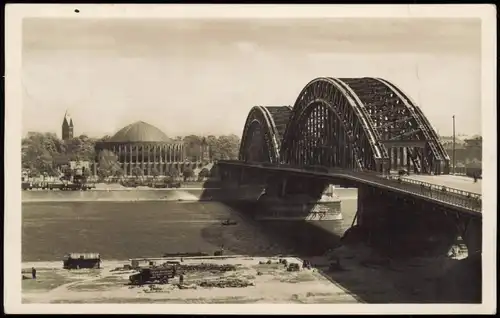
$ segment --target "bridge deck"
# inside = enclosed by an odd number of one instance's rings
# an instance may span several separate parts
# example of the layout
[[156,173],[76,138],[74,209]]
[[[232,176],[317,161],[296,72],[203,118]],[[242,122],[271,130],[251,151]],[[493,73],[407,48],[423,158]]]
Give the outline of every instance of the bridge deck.
[[[381,174],[364,171],[350,171],[341,169],[329,168],[318,166],[309,166],[297,168],[288,165],[280,164],[259,163],[235,161],[222,161],[218,164],[226,164],[270,170],[278,170],[312,175],[344,178],[369,184],[374,184],[380,187],[394,189],[428,199],[449,206],[457,207],[468,213],[476,215],[481,215],[481,182],[474,183],[472,179],[462,176],[440,175],[433,176],[427,175],[413,175],[401,177],[393,173],[389,176],[385,176]],[[442,189],[444,185],[447,189]]]
[[482,194],[481,187],[481,179],[474,183],[472,178],[463,176],[445,175],[411,175],[403,177],[405,178],[447,187],[478,194]]

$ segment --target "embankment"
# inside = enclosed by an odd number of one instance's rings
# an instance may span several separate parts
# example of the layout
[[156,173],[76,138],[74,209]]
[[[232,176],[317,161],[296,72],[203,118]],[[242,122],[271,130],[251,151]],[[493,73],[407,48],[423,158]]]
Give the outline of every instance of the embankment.
[[22,202],[67,202],[90,201],[221,201],[244,200],[251,200],[253,197],[258,198],[258,190],[240,189],[231,189],[231,190],[216,188],[183,188],[179,189],[152,189],[148,190],[138,189],[103,190],[85,191],[22,191]]
[[[49,191],[39,190],[22,192],[22,202],[66,202],[89,201],[220,201],[224,202],[235,201],[256,201],[264,188],[259,187],[236,187],[232,188],[191,188],[169,189],[121,189],[117,190],[113,189],[105,190],[77,191]],[[356,189],[337,189],[336,192],[342,198],[344,197],[355,198],[357,193]]]

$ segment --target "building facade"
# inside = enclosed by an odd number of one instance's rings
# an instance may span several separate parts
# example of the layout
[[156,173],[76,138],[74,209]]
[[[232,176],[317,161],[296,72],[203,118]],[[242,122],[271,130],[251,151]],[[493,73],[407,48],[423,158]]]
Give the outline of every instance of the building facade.
[[[471,138],[461,139],[457,137],[455,140],[455,149],[453,152],[453,137],[441,137],[442,142],[443,146],[449,155],[452,163],[454,161],[457,167],[465,167],[469,163],[473,161],[482,161],[482,137],[478,136],[475,136]],[[455,154],[455,160],[453,160],[453,154]]]
[[73,138],[74,134],[74,127],[72,119],[67,111],[66,111],[65,115],[63,119],[62,127],[62,131],[61,136],[62,136],[62,140],[68,140]]
[[482,138],[483,137],[479,136],[472,137],[474,138],[464,140],[465,144],[465,147],[472,158],[477,160],[478,161],[482,161]]
[[140,121],[124,127],[120,130],[111,138],[103,142],[96,143],[96,152],[97,156],[96,160],[99,166],[99,161],[100,155],[103,150],[107,150],[115,154],[124,175],[129,176],[137,174],[137,169],[141,170],[143,175],[147,176],[158,175],[168,175],[173,168],[180,174],[186,167],[197,168],[202,162],[191,163],[186,161],[186,150],[183,141],[174,141],[169,138],[159,129],[145,122]]

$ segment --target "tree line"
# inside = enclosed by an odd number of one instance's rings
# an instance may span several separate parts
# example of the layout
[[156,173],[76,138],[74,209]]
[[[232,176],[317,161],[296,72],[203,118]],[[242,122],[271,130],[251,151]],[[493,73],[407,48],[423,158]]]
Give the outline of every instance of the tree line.
[[[59,138],[53,133],[30,133],[28,136],[22,139],[22,167],[30,170],[32,176],[46,175],[51,176],[58,176],[59,174],[57,167],[70,161],[88,161],[93,162],[97,159],[100,169],[99,174],[102,176],[107,175],[112,176],[123,174],[119,165],[117,156],[109,151],[103,151],[97,156],[95,149],[95,143],[108,140],[111,136],[105,136],[101,138],[91,138],[85,135],[81,135],[65,141]],[[176,137],[173,141],[183,141],[185,145],[186,159],[193,162],[202,157],[202,145],[208,145],[209,158],[205,158],[205,160],[228,160],[237,159],[239,150],[240,140],[238,136],[231,134],[232,135],[211,136],[204,136],[190,135],[183,137]],[[177,172],[166,172],[173,175]]]

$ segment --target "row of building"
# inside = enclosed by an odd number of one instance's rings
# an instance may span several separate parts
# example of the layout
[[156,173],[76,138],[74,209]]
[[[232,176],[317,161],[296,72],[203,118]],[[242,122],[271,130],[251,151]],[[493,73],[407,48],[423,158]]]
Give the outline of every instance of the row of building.
[[453,141],[453,137],[444,136],[446,137],[441,137],[441,141],[445,149],[449,155],[452,162],[455,161],[455,164],[460,167],[463,167],[471,165],[480,165],[482,160],[482,136],[473,136],[469,138],[455,138],[455,142]]
[[[107,150],[112,152],[117,156],[118,162],[125,176],[133,175],[138,169],[142,170],[142,174],[146,176],[150,176],[157,172],[160,175],[166,175],[169,170],[176,169],[181,172],[187,167],[194,169],[200,168],[205,164],[210,161],[209,147],[204,141],[200,146],[200,156],[193,162],[186,159],[186,145],[181,141],[174,141],[158,128],[152,125],[142,121],[138,121],[122,128],[108,140],[96,143],[95,147],[96,153],[96,158],[95,162],[86,162],[68,163],[72,169],[89,169],[92,174],[97,174],[98,166],[98,159],[103,151]],[[68,140],[74,138],[74,124],[72,119],[66,111],[63,121],[62,128],[62,140]]]

